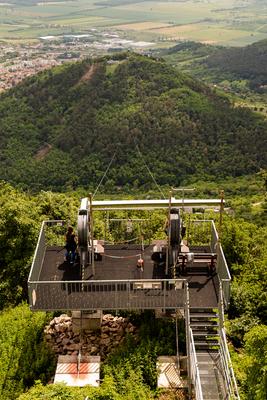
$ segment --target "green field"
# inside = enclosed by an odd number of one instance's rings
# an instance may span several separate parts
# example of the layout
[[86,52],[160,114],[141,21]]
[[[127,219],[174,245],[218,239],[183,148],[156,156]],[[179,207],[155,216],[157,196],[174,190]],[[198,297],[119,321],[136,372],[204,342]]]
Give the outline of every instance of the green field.
[[154,39],[155,42],[171,42],[179,40],[192,40],[227,45],[241,46],[267,37],[267,3],[257,0],[200,0],[155,1],[129,0],[77,0],[63,1],[57,0],[48,2],[44,0],[39,2],[34,0],[15,1],[1,0],[0,5],[0,39],[6,40],[33,39],[46,35],[79,32],[85,32],[92,28],[110,28],[120,30],[130,36],[145,40]]

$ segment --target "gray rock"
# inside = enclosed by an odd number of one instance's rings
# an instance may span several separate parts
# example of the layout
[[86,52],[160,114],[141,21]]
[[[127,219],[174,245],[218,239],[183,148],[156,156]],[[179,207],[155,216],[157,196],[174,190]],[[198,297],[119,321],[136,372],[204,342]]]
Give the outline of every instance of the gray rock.
[[101,336],[101,340],[104,339],[109,338],[109,335],[105,333],[102,333]]
[[100,340],[100,345],[108,346],[110,344],[111,340],[109,337],[108,338],[104,338]]
[[109,326],[105,325],[107,326],[102,326],[101,331],[103,333],[109,332],[110,329]]
[[68,350],[75,351],[79,351],[80,347],[80,344],[73,343],[68,345]]

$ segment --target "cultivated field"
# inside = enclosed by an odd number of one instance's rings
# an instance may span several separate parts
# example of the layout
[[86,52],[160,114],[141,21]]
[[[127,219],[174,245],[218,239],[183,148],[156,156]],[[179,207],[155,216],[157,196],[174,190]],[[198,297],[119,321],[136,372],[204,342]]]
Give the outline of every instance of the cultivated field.
[[[28,5],[24,5],[18,0],[7,1],[1,0],[0,5],[0,39],[7,41],[36,39],[41,36],[50,35],[56,35],[64,33],[84,33],[93,28],[116,30],[121,31],[130,37],[138,36],[139,40],[152,40],[161,46],[163,42],[173,42],[179,40],[190,40],[227,45],[244,45],[267,37],[267,2],[251,0],[193,0],[161,1],[123,0],[99,0],[41,1]],[[27,0],[22,3],[27,4]]]

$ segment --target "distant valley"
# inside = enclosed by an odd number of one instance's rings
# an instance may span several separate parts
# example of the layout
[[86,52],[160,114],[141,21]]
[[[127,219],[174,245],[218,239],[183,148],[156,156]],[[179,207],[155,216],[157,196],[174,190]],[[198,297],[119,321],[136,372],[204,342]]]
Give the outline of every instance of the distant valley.
[[259,0],[227,0],[222,3],[220,0],[193,0],[153,1],[131,0],[71,0],[67,1],[3,0],[0,5],[0,21],[1,25],[0,38],[6,41],[22,41],[26,42],[44,36],[68,34],[81,34],[88,33],[92,28],[113,30],[120,32],[120,36],[139,41],[153,42],[153,47],[163,42],[168,46],[173,42],[184,40],[192,40],[212,44],[242,46],[266,38],[267,30],[267,5],[265,1]]

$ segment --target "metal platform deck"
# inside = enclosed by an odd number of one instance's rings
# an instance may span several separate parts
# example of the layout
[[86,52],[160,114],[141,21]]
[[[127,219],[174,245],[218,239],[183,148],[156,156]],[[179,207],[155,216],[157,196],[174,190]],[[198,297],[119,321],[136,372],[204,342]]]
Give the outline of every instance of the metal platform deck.
[[[216,307],[218,302],[217,296],[218,280],[216,274],[209,277],[205,263],[193,265],[193,272],[188,271],[186,275],[180,275],[178,280],[173,280],[171,276],[165,276],[165,264],[159,265],[152,260],[153,245],[146,245],[142,254],[140,245],[110,245],[105,247],[105,253],[101,260],[95,260],[95,276],[91,265],[87,267],[82,272],[78,261],[71,265],[64,260],[64,248],[57,246],[46,247],[38,278],[34,282],[30,282],[30,291],[32,310],[57,310],[66,309],[79,310],[102,309],[130,309],[183,308],[185,299],[184,295],[185,281],[189,283],[190,302],[191,306],[208,307]],[[137,269],[137,260],[141,254],[144,261],[144,270]],[[203,252],[207,251],[203,248]]]
[[[153,246],[145,246],[144,252],[142,256],[144,260],[144,272],[137,268],[137,261],[141,254],[141,246],[135,245],[110,245],[105,247],[105,253],[100,260],[94,260],[95,270],[94,276],[91,264],[85,268],[83,280],[118,280],[141,279],[162,279],[166,278],[164,271],[164,267],[156,267],[151,259]],[[47,247],[40,275],[40,281],[59,281],[82,280],[79,262],[72,264],[64,261],[64,248],[57,246]]]

